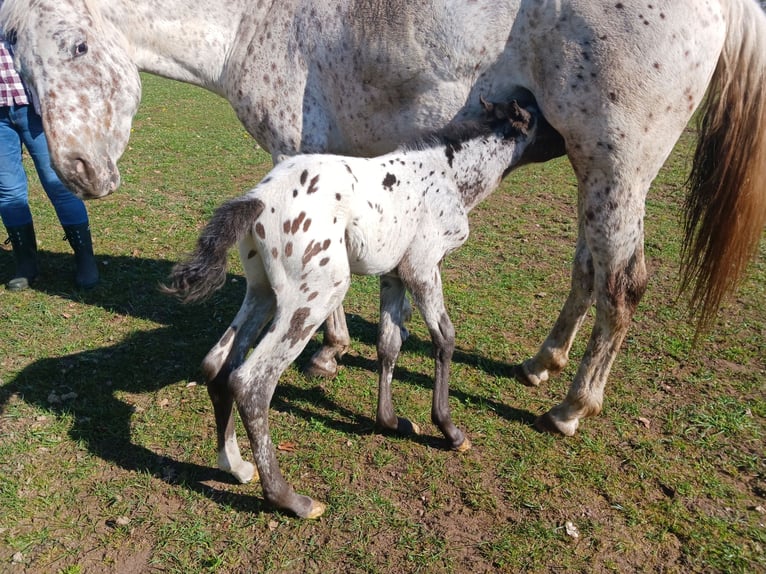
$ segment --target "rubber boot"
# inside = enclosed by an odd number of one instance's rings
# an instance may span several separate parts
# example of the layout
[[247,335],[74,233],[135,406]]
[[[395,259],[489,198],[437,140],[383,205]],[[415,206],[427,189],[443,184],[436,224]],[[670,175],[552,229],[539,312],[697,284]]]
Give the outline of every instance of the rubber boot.
[[99,273],[96,260],[94,255],[90,230],[89,223],[85,223],[76,225],[64,226],[65,236],[74,251],[76,264],[75,283],[77,287],[84,289],[90,289],[96,286],[99,281]]
[[5,243],[11,243],[16,264],[16,269],[14,277],[6,284],[7,289],[11,291],[18,291],[26,289],[33,283],[38,275],[36,238],[33,223],[15,227],[5,227],[9,236]]

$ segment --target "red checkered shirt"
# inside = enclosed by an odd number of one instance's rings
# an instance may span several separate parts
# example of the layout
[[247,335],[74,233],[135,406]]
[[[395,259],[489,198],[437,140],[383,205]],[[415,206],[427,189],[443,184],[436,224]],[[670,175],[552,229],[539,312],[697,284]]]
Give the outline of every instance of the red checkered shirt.
[[19,75],[15,70],[11,53],[4,39],[0,39],[0,107],[8,107],[14,105],[25,105],[30,103],[26,93],[24,85]]

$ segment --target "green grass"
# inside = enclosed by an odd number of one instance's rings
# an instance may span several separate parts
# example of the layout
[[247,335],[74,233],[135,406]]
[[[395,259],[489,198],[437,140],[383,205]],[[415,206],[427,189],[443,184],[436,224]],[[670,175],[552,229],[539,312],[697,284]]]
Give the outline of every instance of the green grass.
[[[123,185],[115,195],[88,204],[102,276],[101,287],[85,294],[71,288],[72,258],[52,210],[32,174],[32,199],[43,271],[35,290],[0,296],[0,572],[381,572],[753,572],[766,570],[766,466],[764,459],[766,355],[766,246],[743,284],[697,347],[692,349],[694,328],[677,293],[679,217],[693,134],[687,132],[656,181],[647,203],[647,264],[653,277],[612,373],[602,416],[584,422],[576,438],[542,436],[530,427],[534,417],[562,398],[584,348],[589,320],[573,348],[573,361],[558,378],[535,390],[513,381],[511,365],[531,355],[547,333],[568,290],[569,263],[574,249],[576,186],[565,159],[521,170],[472,215],[472,239],[444,263],[445,293],[458,338],[451,387],[453,418],[469,435],[475,448],[462,456],[446,450],[429,418],[433,366],[426,327],[415,315],[394,376],[397,411],[421,424],[425,435],[408,439],[375,433],[377,280],[357,277],[345,302],[353,341],[339,377],[331,381],[305,380],[299,369],[318,344],[315,340],[282,378],[271,411],[273,442],[294,442],[295,451],[278,451],[283,473],[298,490],[330,504],[320,521],[302,522],[264,506],[259,485],[237,485],[215,469],[215,433],[210,405],[197,368],[237,310],[245,287],[234,252],[228,284],[204,305],[184,307],[156,290],[175,262],[191,249],[200,228],[217,205],[255,184],[270,169],[269,155],[256,148],[223,100],[198,89],[145,75],[144,99],[122,167]],[[0,278],[8,278],[13,268],[10,251],[0,253]],[[578,539],[567,534],[567,521],[577,526]]]

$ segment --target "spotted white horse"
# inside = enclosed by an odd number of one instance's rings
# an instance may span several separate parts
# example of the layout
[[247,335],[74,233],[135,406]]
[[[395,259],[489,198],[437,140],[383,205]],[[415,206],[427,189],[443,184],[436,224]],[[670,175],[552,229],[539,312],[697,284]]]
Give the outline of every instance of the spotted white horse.
[[[444,257],[462,245],[469,237],[468,212],[497,187],[502,177],[517,165],[536,128],[532,113],[513,104],[488,104],[485,121],[460,124],[412,149],[406,149],[370,159],[325,154],[299,155],[281,162],[250,192],[219,207],[204,230],[190,259],[175,266],[166,290],[189,302],[203,298],[225,283],[227,250],[237,242],[247,281],[246,296],[236,317],[202,363],[208,385],[219,387],[221,395],[233,395],[248,433],[266,501],[311,519],[324,513],[325,504],[296,493],[281,475],[269,432],[268,411],[273,394],[284,369],[295,360],[317,328],[344,298],[353,274],[382,276],[378,349],[380,371],[378,417],[393,429],[412,423],[395,415],[391,398],[392,371],[402,343],[406,291],[410,292],[430,332],[436,364],[431,418],[455,450],[469,450],[471,441],[452,423],[448,400],[450,362],[455,346],[455,330],[445,308],[439,267]],[[219,465],[246,481],[253,477],[252,464],[243,461],[232,430],[219,456]]]
[[[60,175],[80,196],[97,197],[114,191],[120,182],[116,162],[125,148],[140,97],[139,69],[206,87],[226,97],[252,136],[276,157],[301,151],[370,155],[382,153],[428,129],[479,114],[479,94],[495,101],[534,101],[554,130],[554,137],[540,137],[527,150],[529,160],[560,155],[563,142],[578,181],[578,232],[570,292],[550,333],[535,356],[522,363],[525,382],[536,386],[565,367],[573,340],[589,308],[595,304],[596,314],[588,345],[565,399],[536,420],[537,428],[572,436],[583,418],[600,413],[607,377],[648,279],[644,261],[644,206],[649,186],[696,110],[701,120],[686,205],[684,285],[689,286],[703,323],[711,318],[758,247],[766,216],[766,18],[755,0],[365,0],[260,2],[239,0],[3,0],[0,23],[15,35],[18,66],[38,95],[53,161]],[[349,341],[341,311],[329,323],[317,367],[333,373],[335,357]]]

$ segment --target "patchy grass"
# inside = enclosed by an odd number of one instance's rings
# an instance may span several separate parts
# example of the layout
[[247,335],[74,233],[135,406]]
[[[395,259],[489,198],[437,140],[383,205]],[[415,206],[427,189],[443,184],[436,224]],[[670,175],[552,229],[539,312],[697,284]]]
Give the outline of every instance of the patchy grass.
[[[258,485],[237,485],[215,469],[214,427],[208,398],[196,371],[202,357],[238,310],[244,286],[234,254],[229,282],[209,303],[185,308],[156,291],[174,262],[191,249],[200,226],[223,199],[243,193],[271,167],[268,155],[256,149],[223,100],[198,89],[146,76],[144,99],[127,153],[121,162],[124,184],[117,194],[89,205],[103,282],[94,292],[78,293],[71,286],[72,259],[51,208],[37,184],[32,185],[43,272],[35,290],[15,294],[0,289],[0,436],[0,571],[19,572],[469,572],[752,572],[766,569],[766,468],[764,462],[766,354],[766,257],[763,249],[741,289],[722,312],[713,330],[692,350],[693,328],[677,295],[679,214],[693,133],[687,133],[654,184],[647,206],[647,262],[653,278],[613,370],[602,415],[584,423],[575,439],[556,438],[535,433],[530,422],[564,395],[577,361],[542,389],[528,389],[512,380],[512,366],[531,354],[546,335],[567,292],[576,229],[574,180],[566,160],[523,169],[472,214],[472,239],[444,264],[447,301],[458,335],[451,395],[454,419],[470,435],[475,448],[462,456],[446,450],[429,420],[432,367],[427,330],[416,316],[395,374],[395,398],[400,413],[421,423],[426,434],[413,438],[384,437],[374,431],[377,280],[357,277],[346,302],[353,344],[335,381],[307,381],[295,365],[284,374],[272,407],[273,441],[294,443],[295,449],[278,452],[284,475],[300,490],[329,503],[328,513],[316,522],[299,521],[264,507]],[[0,253],[0,277],[13,271],[10,252]],[[577,360],[586,342],[581,335],[572,353]],[[299,363],[317,348],[313,341]]]

